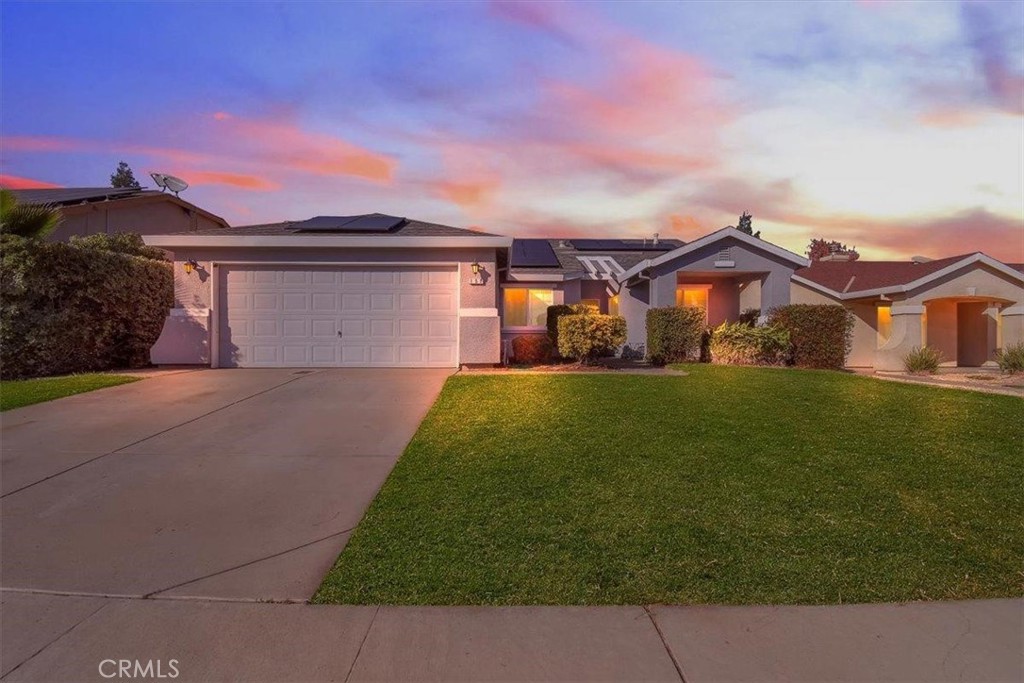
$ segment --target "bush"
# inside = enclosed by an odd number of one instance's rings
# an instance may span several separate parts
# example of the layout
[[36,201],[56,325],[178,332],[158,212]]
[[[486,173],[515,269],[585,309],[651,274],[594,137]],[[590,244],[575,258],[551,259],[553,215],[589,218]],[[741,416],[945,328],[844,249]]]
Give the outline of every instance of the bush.
[[545,363],[550,361],[553,349],[550,339],[544,334],[519,335],[512,339],[512,346],[513,358],[516,363],[529,364]]
[[558,352],[562,357],[585,362],[597,357],[611,354],[626,341],[626,322],[623,317],[589,313],[581,314],[561,315],[558,324]]
[[1024,342],[1019,342],[998,351],[996,355],[996,360],[1001,371],[1005,373],[1014,374],[1020,372],[1024,372]]
[[[148,365],[150,348],[158,338],[173,300],[172,266],[169,262],[102,248],[102,240],[79,240],[72,244],[42,242],[5,234],[0,240],[0,289],[4,293],[0,302],[0,371],[5,379],[62,374]],[[122,246],[133,240],[120,240]]]
[[756,326],[761,316],[761,310],[758,308],[748,308],[741,312],[738,319],[739,323],[749,326]]
[[139,256],[151,259],[162,260],[166,258],[164,251],[155,247],[146,246],[140,234],[130,233],[117,233],[111,234],[100,233],[86,236],[74,236],[70,238],[71,245],[86,248],[94,248],[128,255]]
[[784,329],[773,326],[754,327],[741,322],[731,323],[726,322],[713,330],[710,342],[710,359],[712,363],[740,365],[779,365],[784,363],[788,357],[790,345],[789,333]]
[[551,342],[553,350],[557,352],[559,347],[558,340],[558,321],[562,316],[571,315],[581,315],[592,314],[593,312],[589,307],[582,304],[557,304],[548,307],[547,312],[547,328],[548,336]]
[[701,354],[702,338],[705,327],[705,315],[703,309],[692,307],[670,307],[649,309],[646,317],[647,339],[647,352],[650,362],[660,365],[676,362],[699,359]]
[[769,315],[768,324],[789,331],[791,346],[790,363],[800,367],[841,369],[852,346],[853,315],[842,305],[824,305],[795,304],[774,308]]
[[923,347],[914,347],[903,359],[903,363],[906,371],[910,373],[921,374],[931,374],[935,373],[943,359],[942,353],[937,349],[931,347],[925,346]]

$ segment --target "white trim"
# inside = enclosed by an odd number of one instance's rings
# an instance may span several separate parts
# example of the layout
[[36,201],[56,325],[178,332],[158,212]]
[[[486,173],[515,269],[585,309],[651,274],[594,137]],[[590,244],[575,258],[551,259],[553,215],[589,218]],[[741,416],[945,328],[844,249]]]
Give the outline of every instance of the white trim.
[[[184,248],[235,247],[320,248],[436,248],[481,247],[511,248],[512,237],[482,236],[379,236],[269,235],[204,235],[182,234],[143,235],[144,242],[148,245],[176,250]],[[223,232],[230,232],[230,227]]]
[[796,275],[792,276],[792,280],[804,285],[815,289],[841,300],[848,300],[897,293],[905,293],[923,286],[931,281],[945,277],[968,266],[979,263],[990,267],[1014,279],[1024,283],[1024,274],[982,253],[978,252],[939,270],[912,281],[904,284],[866,290],[841,293]]
[[494,308],[460,308],[458,312],[459,317],[498,317],[498,310],[495,306]]
[[718,241],[731,237],[751,247],[771,254],[800,266],[806,267],[810,264],[810,260],[761,239],[755,238],[731,227],[721,229],[653,259],[648,259],[639,263],[618,277],[619,281],[623,282],[647,269],[657,266],[713,244]]
[[506,281],[519,282],[556,282],[569,281],[583,279],[583,272],[574,272],[561,274],[555,273],[519,273],[512,271],[507,271],[506,276]]

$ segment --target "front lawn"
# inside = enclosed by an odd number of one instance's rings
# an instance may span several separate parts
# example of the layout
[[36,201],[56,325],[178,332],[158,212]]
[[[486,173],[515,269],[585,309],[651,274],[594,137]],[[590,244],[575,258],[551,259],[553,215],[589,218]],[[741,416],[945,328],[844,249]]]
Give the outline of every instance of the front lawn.
[[4,411],[68,396],[136,381],[138,377],[97,373],[84,374],[23,380],[12,380],[0,381],[0,411]]
[[1024,595],[1024,403],[1018,398],[887,382],[835,372],[689,365],[689,376],[578,375],[458,376],[451,379],[313,600],[321,603],[450,604],[830,603],[1003,597]]

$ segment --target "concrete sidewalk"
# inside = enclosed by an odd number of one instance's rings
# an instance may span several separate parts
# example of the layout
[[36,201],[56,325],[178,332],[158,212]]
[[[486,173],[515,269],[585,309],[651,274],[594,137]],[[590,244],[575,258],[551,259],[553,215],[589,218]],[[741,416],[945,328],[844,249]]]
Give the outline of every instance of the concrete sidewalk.
[[177,681],[541,681],[754,681],[777,680],[850,681],[1020,681],[1024,675],[1021,657],[1023,600],[810,607],[390,607],[322,606],[157,599],[117,599],[4,591],[2,597],[2,671],[5,681],[102,681],[117,665],[103,660],[136,660],[168,675],[173,664]]

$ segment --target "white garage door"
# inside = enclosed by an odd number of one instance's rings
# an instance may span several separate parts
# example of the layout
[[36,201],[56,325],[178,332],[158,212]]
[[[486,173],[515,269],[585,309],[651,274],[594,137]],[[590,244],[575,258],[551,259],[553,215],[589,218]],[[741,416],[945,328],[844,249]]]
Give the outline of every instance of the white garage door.
[[452,267],[394,266],[378,267],[296,266],[226,266],[219,266],[219,365],[223,367],[452,367],[457,365],[457,270]]

